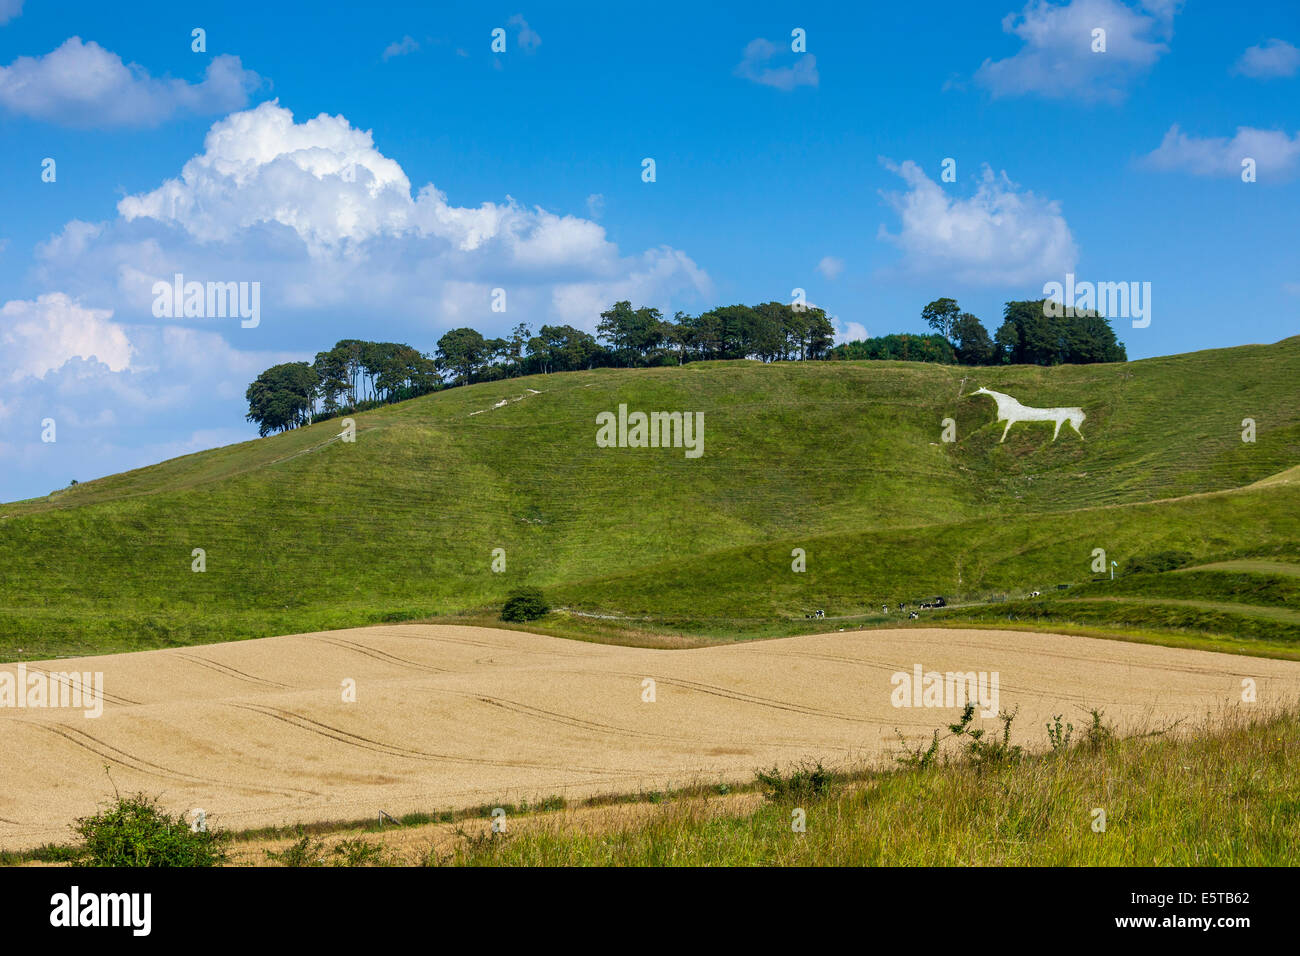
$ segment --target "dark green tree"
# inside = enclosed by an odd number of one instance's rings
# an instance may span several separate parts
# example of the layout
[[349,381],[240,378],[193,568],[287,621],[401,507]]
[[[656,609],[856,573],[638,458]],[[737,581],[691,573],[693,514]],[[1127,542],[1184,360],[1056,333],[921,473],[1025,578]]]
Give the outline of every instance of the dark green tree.
[[457,328],[449,331],[440,338],[437,345],[437,360],[441,366],[452,373],[457,384],[468,384],[487,358],[487,345],[482,335],[472,328]]
[[932,301],[923,308],[922,317],[928,326],[949,341],[953,339],[953,327],[960,314],[960,310],[955,300],[947,297]]
[[264,371],[245,391],[249,407],[246,419],[259,425],[259,435],[264,437],[273,432],[283,432],[309,422],[319,380],[316,371],[305,362],[279,364]]
[[994,344],[982,322],[971,313],[962,313],[955,322],[951,330],[955,348],[956,359],[959,364],[978,366],[994,364],[996,356],[996,350]]

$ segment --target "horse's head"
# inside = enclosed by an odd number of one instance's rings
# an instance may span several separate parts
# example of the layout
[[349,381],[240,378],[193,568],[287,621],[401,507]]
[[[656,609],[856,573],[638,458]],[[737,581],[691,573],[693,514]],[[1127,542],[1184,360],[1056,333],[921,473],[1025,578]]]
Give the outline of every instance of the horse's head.
[[984,387],[980,387],[969,395],[968,397],[974,397],[972,396],[983,394],[992,396],[995,394]]

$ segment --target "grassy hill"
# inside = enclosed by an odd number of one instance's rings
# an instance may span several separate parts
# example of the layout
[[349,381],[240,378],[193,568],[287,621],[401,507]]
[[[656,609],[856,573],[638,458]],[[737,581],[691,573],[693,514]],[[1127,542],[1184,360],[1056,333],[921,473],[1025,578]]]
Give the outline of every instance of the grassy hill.
[[[1286,607],[1241,597],[1216,569],[1137,593],[1056,592],[1055,584],[1086,585],[1094,547],[1122,565],[1136,556],[1177,547],[1203,563],[1231,561],[1282,564],[1300,560],[1300,427],[1300,336],[1272,345],[1209,351],[1116,365],[977,369],[887,362],[803,363],[705,362],[678,368],[573,372],[458,388],[356,416],[356,442],[340,442],[338,421],[189,456],[0,507],[0,659],[170,646],[457,613],[498,605],[513,587],[536,584],[568,608],[734,639],[818,609],[874,624],[881,604],[943,595],[972,605],[948,616],[1017,617],[1014,608],[978,602],[1044,590],[1053,620],[1151,627],[1187,630],[1186,624],[1154,620],[1152,609],[1181,606],[1085,597],[1193,600],[1179,615],[1220,614],[1205,631],[1235,636],[1232,615],[1199,604]],[[688,460],[680,449],[597,448],[595,416],[622,403],[632,410],[704,412],[704,456]],[[1065,428],[1053,444],[1050,424],[1016,424],[1002,445],[991,399],[968,394],[982,384],[1036,406],[1082,405],[1084,441]],[[1295,620],[1254,615],[1260,640],[1286,644],[1300,636]],[[791,572],[791,549],[807,550],[807,572]],[[1258,422],[1258,441],[1241,442],[1242,418]],[[940,440],[944,418],[956,420],[957,442]],[[206,573],[190,571],[194,548],[206,551]],[[495,547],[506,552],[506,573],[490,570]],[[1278,575],[1239,567],[1231,575]]]

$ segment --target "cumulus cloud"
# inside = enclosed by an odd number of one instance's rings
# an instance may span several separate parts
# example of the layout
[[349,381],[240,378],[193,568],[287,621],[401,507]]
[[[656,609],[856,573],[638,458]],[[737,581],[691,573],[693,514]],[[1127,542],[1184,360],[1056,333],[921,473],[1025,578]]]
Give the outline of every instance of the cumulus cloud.
[[1222,176],[1241,177],[1243,159],[1254,159],[1258,176],[1290,177],[1300,165],[1300,131],[1291,137],[1284,131],[1238,127],[1233,137],[1202,138],[1186,135],[1176,123],[1166,133],[1159,147],[1146,156],[1141,163],[1149,168],[1164,171],[1180,171],[1202,176]]
[[46,55],[37,57],[22,56],[0,69],[0,106],[12,113],[70,127],[154,127],[178,112],[201,115],[234,110],[246,105],[249,93],[262,82],[255,72],[244,70],[238,57],[229,55],[216,56],[209,62],[204,79],[195,85],[179,79],[151,77],[139,64],[125,64],[117,54],[74,36]]
[[1243,75],[1259,79],[1280,78],[1294,76],[1300,68],[1300,49],[1285,41],[1273,38],[1261,44],[1247,48],[1235,65],[1234,71]]
[[[4,340],[14,315],[45,311],[42,322],[53,316],[58,324],[67,318],[77,304],[56,294],[30,302],[9,302],[0,307],[0,456],[6,467],[0,470],[0,502],[50,492],[51,486],[131,469],[190,452],[252,438],[257,432],[244,423],[244,390],[256,374],[274,364],[311,358],[311,351],[237,350],[214,332],[170,326],[111,326],[109,347],[120,347],[119,333],[130,338],[129,364],[116,357],[111,365],[97,357],[49,355],[50,368],[37,377],[10,378],[12,351]],[[57,443],[41,442],[41,422],[48,417],[57,422]],[[97,324],[107,322],[107,310],[85,309]],[[79,347],[63,350],[80,353],[110,350]]]
[[275,101],[215,122],[205,138],[203,152],[186,162],[178,177],[118,202],[119,219],[99,225],[73,221],[37,250],[37,276],[52,286],[117,304],[122,314],[149,321],[152,284],[179,272],[197,281],[260,281],[265,322],[313,321],[310,310],[331,309],[386,317],[422,329],[472,320],[481,327],[495,318],[487,309],[494,287],[507,289],[510,321],[562,321],[591,329],[611,300],[592,305],[612,291],[666,307],[672,295],[699,296],[710,290],[708,277],[685,253],[664,246],[625,257],[595,221],[523,206],[510,197],[472,207],[455,205],[431,183],[415,192],[401,165],[376,150],[371,133],[353,128],[344,117],[323,114],[300,123]]
[[[46,492],[51,473],[87,480],[87,460],[102,474],[130,468],[215,442],[253,435],[242,427],[245,389],[258,372],[279,362],[306,360],[342,336],[404,340],[429,352],[446,328],[466,324],[495,335],[520,322],[569,324],[593,330],[602,310],[622,298],[672,311],[712,295],[710,279],[683,251],[664,246],[624,254],[597,222],[505,200],[460,207],[430,183],[415,191],[402,167],[377,149],[369,132],[354,129],[344,117],[323,115],[300,122],[276,102],[213,123],[198,154],[156,188],[121,198],[117,217],[103,222],[71,221],[37,248],[31,281],[60,292],[0,307],[0,417],[4,417],[0,500]],[[177,274],[196,282],[261,282],[261,324],[254,331],[229,318],[154,318],[152,286]],[[59,443],[43,446],[33,425],[48,416],[58,419]],[[507,290],[508,312],[493,315],[490,305],[495,288]],[[158,435],[147,447],[131,435]]]
[[[1003,30],[1023,40],[1023,47],[1013,56],[1000,60],[986,59],[974,77],[995,96],[1012,96],[1033,93],[1052,98],[1074,97],[1087,101],[1121,101],[1130,82],[1150,69],[1169,48],[1166,42],[1181,0],[1147,0],[1135,7],[1116,0],[1075,0],[1060,6],[1044,0],[1031,0],[1019,14],[1008,14],[1002,21]],[[1093,30],[1105,30],[1105,52],[1093,52]]]
[[882,224],[879,237],[896,245],[903,253],[899,271],[916,276],[940,276],[957,282],[973,284],[1028,284],[1073,270],[1079,254],[1058,202],[1045,199],[1012,183],[1004,172],[998,175],[985,165],[975,194],[968,199],[953,198],[909,159],[898,166],[885,161],[885,166],[905,180],[908,190],[902,193],[881,193],[884,199],[898,214],[902,223],[898,234],[890,234]]
[[844,268],[844,263],[842,259],[832,256],[826,256],[821,259],[816,268],[822,275],[828,279],[833,280],[841,274]]
[[800,86],[818,87],[819,79],[815,56],[806,53],[792,57],[793,62],[788,65],[774,65],[773,61],[779,53],[783,54],[786,48],[760,37],[751,41],[745,47],[742,60],[734,69],[735,75],[757,83],[788,91]]
[[47,373],[60,369],[71,359],[78,358],[100,362],[112,372],[122,371],[130,365],[132,349],[124,330],[111,322],[112,310],[87,308],[60,292],[39,296],[35,301],[17,300],[6,302],[0,310],[0,377],[15,383],[24,378],[43,378]]
[[835,327],[834,343],[838,345],[853,341],[863,341],[870,337],[866,328],[862,323],[848,321],[841,326],[837,321]]
[[0,26],[21,15],[24,0],[0,0]]

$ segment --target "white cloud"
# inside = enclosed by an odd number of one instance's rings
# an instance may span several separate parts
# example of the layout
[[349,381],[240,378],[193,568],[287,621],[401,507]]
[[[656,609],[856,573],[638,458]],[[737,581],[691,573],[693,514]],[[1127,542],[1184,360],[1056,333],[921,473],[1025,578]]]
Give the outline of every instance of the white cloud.
[[526,52],[531,52],[541,45],[542,40],[539,34],[532,29],[521,14],[514,14],[507,21],[507,25],[515,27],[517,32],[516,44]]
[[1019,189],[1003,172],[997,176],[985,165],[976,193],[968,199],[952,198],[910,159],[897,166],[886,161],[887,168],[901,176],[910,188],[904,193],[881,193],[885,200],[900,215],[901,229],[895,236],[881,226],[879,237],[895,244],[904,254],[898,269],[914,276],[938,276],[957,282],[975,284],[1019,284],[1036,282],[1073,270],[1079,254],[1058,202]]
[[[1169,48],[1165,43],[1182,0],[1149,0],[1134,7],[1117,0],[1074,0],[1061,6],[1043,0],[1031,0],[1019,14],[1008,14],[1002,21],[1003,30],[1020,38],[1024,45],[1015,55],[998,61],[986,59],[974,77],[995,96],[1010,96],[1034,93],[1053,98],[1076,97],[1085,100],[1121,101],[1130,82],[1150,69]],[[1093,52],[1094,29],[1105,30],[1105,52]]]
[[788,91],[802,85],[818,87],[819,81],[815,55],[805,53],[794,58],[792,65],[784,66],[774,66],[769,63],[784,48],[761,37],[751,41],[745,47],[742,60],[735,68],[734,74],[750,81]]
[[594,220],[599,220],[604,214],[606,202],[604,195],[599,193],[595,193],[588,196],[586,200],[586,207],[589,217]]
[[403,56],[414,52],[419,49],[419,43],[407,34],[400,41],[396,41],[388,45],[383,52],[382,59],[386,61],[394,57]]
[[39,378],[64,366],[70,359],[79,358],[101,362],[112,372],[124,371],[131,363],[132,347],[121,327],[110,322],[112,310],[86,308],[63,293],[40,295],[35,301],[11,300],[0,308],[0,377],[15,382],[26,377]]
[[842,259],[832,256],[826,256],[821,259],[816,268],[825,277],[830,280],[834,280],[842,273],[845,264]]
[[[130,337],[130,364],[72,356],[38,377],[25,376],[16,381],[7,376],[8,366],[0,367],[0,455],[6,466],[0,470],[0,502],[49,492],[51,487],[151,464],[170,457],[254,437],[257,430],[244,422],[246,385],[262,370],[280,362],[310,359],[312,352],[234,350],[215,332],[169,326],[132,326],[117,329]],[[25,314],[48,297],[33,303],[11,302],[0,308],[0,365],[13,356],[3,337],[15,311]],[[57,442],[49,444],[40,441],[42,419],[53,418],[57,425]],[[67,318],[66,297],[56,293],[47,298],[64,303],[46,313]],[[86,309],[98,323],[106,320],[107,310]],[[77,347],[66,351],[95,352],[100,349]],[[55,353],[46,364],[53,365],[62,358]]]
[[215,56],[209,63],[203,81],[194,85],[178,79],[152,77],[138,64],[124,64],[120,57],[95,43],[72,37],[48,54],[38,57],[21,56],[6,67],[0,67],[0,107],[23,116],[73,127],[155,126],[178,112],[201,115],[238,109],[247,103],[249,93],[261,83],[257,74],[243,69],[239,57],[228,55]]
[[[442,328],[456,316],[481,328],[494,321],[566,322],[591,329],[613,299],[590,306],[612,290],[625,290],[650,304],[667,307],[671,296],[699,297],[711,288],[706,274],[686,255],[667,246],[624,257],[596,221],[522,206],[510,197],[474,207],[455,206],[431,183],[415,193],[401,165],[377,151],[370,133],[352,128],[344,117],[324,115],[299,123],[275,101],[215,122],[205,139],[203,152],[186,162],[180,174],[150,191],[121,199],[116,221],[94,225],[75,221],[38,248],[36,276],[48,285],[115,305],[121,315],[149,323],[152,283],[178,272],[196,281],[261,281],[263,318],[269,323],[313,322],[321,309],[384,317],[397,326]],[[509,316],[493,315],[487,308],[493,287],[507,289]]]
[[1250,77],[1262,79],[1294,76],[1300,68],[1300,49],[1284,40],[1272,38],[1259,45],[1249,47],[1234,66],[1234,71]]
[[1223,176],[1240,177],[1244,158],[1255,159],[1257,176],[1289,177],[1300,165],[1300,131],[1293,137],[1283,131],[1238,127],[1234,137],[1202,138],[1186,135],[1176,123],[1166,133],[1159,147],[1145,157],[1141,162],[1149,168],[1165,171],[1180,171],[1202,176]]
[[841,327],[837,321],[835,329],[834,343],[837,345],[852,341],[861,341],[869,338],[868,332],[865,326],[856,322],[846,322]]
[[0,26],[19,16],[22,10],[24,0],[0,0]]

